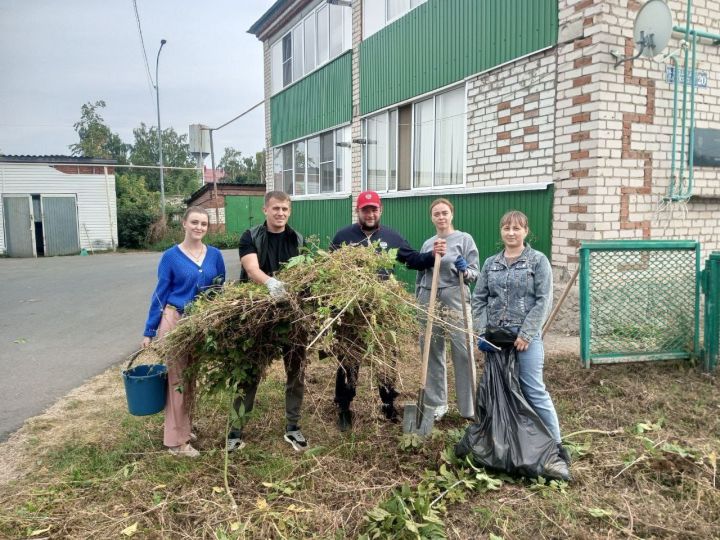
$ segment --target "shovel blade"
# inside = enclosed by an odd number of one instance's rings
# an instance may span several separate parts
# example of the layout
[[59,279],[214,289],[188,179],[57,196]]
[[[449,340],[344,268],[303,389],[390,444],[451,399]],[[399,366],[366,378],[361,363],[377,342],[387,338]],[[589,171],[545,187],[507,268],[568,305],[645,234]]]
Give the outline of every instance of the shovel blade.
[[[434,423],[434,407],[423,406],[422,411],[418,410],[418,406],[415,402],[404,403],[403,426],[403,432],[416,434],[422,437],[428,436],[432,431]],[[420,413],[421,419],[418,424],[417,419]]]

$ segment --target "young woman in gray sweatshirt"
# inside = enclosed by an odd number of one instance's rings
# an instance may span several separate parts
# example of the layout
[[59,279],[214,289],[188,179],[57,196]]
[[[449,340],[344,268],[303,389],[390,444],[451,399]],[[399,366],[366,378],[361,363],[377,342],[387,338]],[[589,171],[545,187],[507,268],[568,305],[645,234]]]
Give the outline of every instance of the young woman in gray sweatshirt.
[[[447,329],[438,323],[433,325],[430,347],[425,395],[425,405],[434,408],[436,420],[440,420],[448,411],[447,388],[447,372],[445,348],[446,336],[450,342],[452,359],[454,366],[457,403],[461,416],[470,419],[474,418],[475,366],[472,347],[468,351],[463,310],[470,316],[469,303],[470,295],[468,284],[477,280],[479,256],[474,240],[468,233],[455,230],[453,224],[454,207],[448,199],[440,198],[432,202],[430,208],[431,219],[436,228],[436,235],[426,240],[420,251],[425,252],[432,251],[435,239],[442,238],[447,241],[447,251],[441,260],[436,307],[444,320],[450,325]],[[433,268],[417,272],[416,285],[416,298],[426,311],[430,298]],[[424,332],[427,320],[424,312],[420,312],[420,320],[422,329],[420,339],[421,352],[424,345]],[[466,305],[462,304],[459,276],[460,271],[464,276]]]

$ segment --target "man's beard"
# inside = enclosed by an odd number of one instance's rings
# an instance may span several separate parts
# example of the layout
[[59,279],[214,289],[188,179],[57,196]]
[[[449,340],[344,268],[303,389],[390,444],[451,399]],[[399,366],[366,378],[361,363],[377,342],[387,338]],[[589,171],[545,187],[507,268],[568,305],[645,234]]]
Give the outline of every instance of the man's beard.
[[380,221],[376,220],[374,225],[371,227],[366,225],[363,221],[359,221],[360,227],[361,225],[361,230],[365,231],[366,232],[370,232],[374,231],[378,229],[380,225]]

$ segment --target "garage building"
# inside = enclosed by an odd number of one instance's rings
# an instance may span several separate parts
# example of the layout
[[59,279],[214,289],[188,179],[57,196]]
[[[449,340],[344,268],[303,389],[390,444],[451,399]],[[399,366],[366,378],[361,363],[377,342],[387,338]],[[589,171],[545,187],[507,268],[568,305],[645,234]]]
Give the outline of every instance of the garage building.
[[78,254],[83,249],[88,251],[113,250],[117,247],[117,219],[114,170],[115,160],[61,156],[20,156],[0,155],[0,254],[15,257],[30,257]]

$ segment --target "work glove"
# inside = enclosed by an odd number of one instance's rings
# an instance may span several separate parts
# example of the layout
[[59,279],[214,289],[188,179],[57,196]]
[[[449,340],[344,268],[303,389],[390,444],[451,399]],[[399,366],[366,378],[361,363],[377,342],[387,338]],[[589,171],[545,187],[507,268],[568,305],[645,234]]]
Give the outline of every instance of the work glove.
[[266,286],[269,292],[271,297],[275,299],[280,299],[286,296],[287,292],[285,288],[285,284],[283,282],[271,277],[265,282],[265,286]]
[[479,336],[478,339],[477,345],[480,350],[484,352],[497,352],[501,350],[500,348],[487,341],[484,336]]
[[457,271],[460,272],[465,273],[468,268],[468,264],[467,262],[462,255],[459,255],[454,262],[454,265]]

